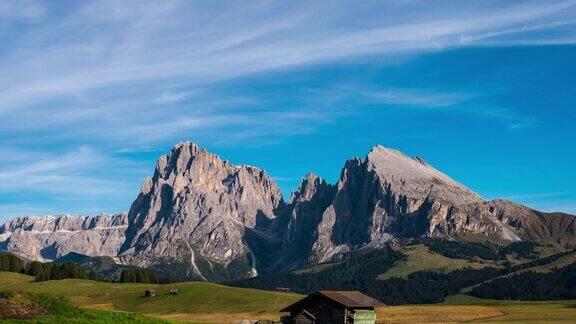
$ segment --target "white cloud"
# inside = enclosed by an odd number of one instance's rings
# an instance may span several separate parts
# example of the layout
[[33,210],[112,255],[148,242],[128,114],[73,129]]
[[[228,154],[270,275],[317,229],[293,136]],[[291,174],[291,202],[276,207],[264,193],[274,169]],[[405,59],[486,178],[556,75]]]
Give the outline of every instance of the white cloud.
[[[186,2],[174,1],[159,3],[96,1],[58,19],[58,23],[45,24],[22,31],[23,41],[0,64],[6,76],[0,94],[0,110],[12,109],[18,105],[121,85],[135,84],[148,88],[150,82],[181,82],[191,85],[199,85],[252,73],[312,63],[331,61],[353,56],[377,53],[383,55],[427,51],[464,46],[477,46],[497,36],[499,42],[505,42],[504,36],[522,33],[526,44],[548,40],[540,33],[529,34],[575,24],[575,5],[573,1],[553,3],[529,3],[521,5],[503,5],[499,7],[463,7],[460,2],[442,6],[430,6],[416,14],[394,16],[385,9],[393,4],[383,3],[379,4],[382,14],[371,17],[369,26],[362,26],[353,18],[348,28],[332,24],[341,17],[318,16],[327,10],[338,13],[334,8],[324,8],[322,4],[310,11],[298,10],[297,4],[289,8],[276,3],[269,5],[224,6],[213,11]],[[516,44],[522,44],[523,39],[511,39]]]
[[92,175],[97,169],[112,161],[89,147],[83,146],[72,152],[61,155],[57,154],[50,155],[40,154],[28,155],[18,163],[12,163],[8,166],[4,166],[0,172],[0,192],[4,193],[27,192],[41,192],[68,197],[75,196],[113,195],[124,191],[127,187],[120,182]]
[[[125,190],[126,185],[96,172],[101,167],[130,162],[115,159],[92,148],[129,151],[139,147],[146,149],[176,138],[206,139],[220,145],[254,145],[253,139],[272,144],[283,136],[311,133],[320,124],[329,123],[344,113],[331,107],[331,100],[341,100],[327,97],[298,106],[263,102],[249,94],[214,91],[214,86],[248,75],[270,73],[371,55],[387,62],[403,57],[449,49],[473,46],[511,46],[531,44],[576,44],[576,1],[479,2],[443,1],[433,3],[421,1],[330,2],[268,1],[220,3],[171,0],[159,2],[96,0],[68,3],[25,1],[1,1],[0,8],[0,147],[0,192],[42,191],[58,197],[89,195],[104,196]],[[399,105],[425,107],[447,107],[466,102],[472,95],[467,93],[443,92],[433,89],[407,89],[390,87],[374,91],[365,91],[364,95],[377,101]],[[478,113],[505,120],[514,128],[529,126],[533,120],[499,109],[478,110]],[[68,149],[67,153],[52,152],[42,145],[58,143]],[[30,151],[14,149],[23,145],[34,148]],[[80,142],[93,145],[79,148]],[[119,168],[126,172],[130,165]]]
[[447,107],[462,103],[472,97],[471,95],[460,93],[446,93],[423,89],[384,89],[384,90],[369,92],[361,92],[359,93],[378,102],[389,104],[398,105],[415,106],[419,107],[432,108]]

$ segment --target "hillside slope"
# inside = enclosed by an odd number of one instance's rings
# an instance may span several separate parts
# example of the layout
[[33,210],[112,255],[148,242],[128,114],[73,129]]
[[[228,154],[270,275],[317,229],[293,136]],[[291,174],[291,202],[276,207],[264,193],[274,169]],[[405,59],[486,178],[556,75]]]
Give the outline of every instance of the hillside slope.
[[[297,294],[274,292],[236,288],[209,283],[189,282],[166,285],[108,283],[85,280],[59,280],[40,282],[32,282],[33,278],[28,276],[4,272],[0,272],[0,289],[20,290],[35,293],[44,293],[61,297],[69,297],[75,305],[91,308],[133,312],[175,319],[204,319],[216,322],[220,319],[225,319],[231,316],[236,319],[249,318],[276,319],[280,316],[279,310],[300,298]],[[158,295],[153,298],[143,298],[145,289],[158,289]],[[171,288],[181,288],[181,294],[176,296],[168,294]]]
[[[140,311],[151,316],[191,323],[233,323],[240,319],[276,319],[281,315],[276,311],[302,296],[272,292],[265,292],[248,289],[235,289],[212,284],[196,283],[183,283],[179,285],[183,293],[177,297],[165,294],[172,285],[159,286],[159,295],[154,298],[141,297],[143,290],[153,286],[136,284],[108,284],[82,280],[72,280],[31,283],[31,277],[10,273],[0,272],[0,290],[4,290],[1,284],[11,282],[11,289],[19,289],[27,291],[39,291],[52,293],[56,296],[73,296],[72,301],[80,306],[99,309]],[[525,323],[570,323],[576,316],[576,302],[520,302],[485,300],[471,297],[451,299],[444,305],[417,305],[384,307],[377,310],[377,323],[458,323],[462,322],[499,323],[514,321]]]

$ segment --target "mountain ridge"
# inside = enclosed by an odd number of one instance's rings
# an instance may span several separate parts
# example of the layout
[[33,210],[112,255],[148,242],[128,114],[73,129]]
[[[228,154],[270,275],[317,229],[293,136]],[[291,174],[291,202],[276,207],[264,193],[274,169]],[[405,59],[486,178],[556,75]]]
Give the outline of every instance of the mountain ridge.
[[[361,249],[379,248],[392,241],[427,237],[461,241],[477,241],[503,245],[517,241],[533,241],[567,247],[576,244],[576,217],[562,213],[543,213],[506,200],[487,200],[433,167],[420,157],[410,157],[399,151],[378,145],[372,148],[364,158],[354,157],[345,162],[337,182],[332,185],[313,173],[307,173],[286,202],[275,181],[261,168],[233,164],[191,142],[180,142],[167,154],[158,159],[153,176],[144,180],[139,194],[128,212],[114,220],[119,227],[107,232],[95,226],[85,229],[92,234],[78,233],[61,235],[58,225],[85,223],[62,216],[64,221],[55,222],[51,232],[40,234],[32,231],[44,225],[24,222],[18,227],[18,221],[7,222],[0,229],[0,249],[19,251],[29,257],[59,257],[65,252],[75,252],[93,256],[97,253],[115,257],[119,262],[164,271],[178,271],[169,275],[204,280],[251,277],[263,272],[292,269],[337,259],[341,255]],[[100,249],[94,247],[93,242],[102,242]],[[30,239],[28,247],[20,237]],[[71,229],[84,230],[76,225]]]

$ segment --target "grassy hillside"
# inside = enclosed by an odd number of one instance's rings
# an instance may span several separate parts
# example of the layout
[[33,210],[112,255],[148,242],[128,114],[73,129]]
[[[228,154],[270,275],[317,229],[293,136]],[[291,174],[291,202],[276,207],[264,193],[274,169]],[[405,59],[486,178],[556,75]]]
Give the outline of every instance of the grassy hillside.
[[100,310],[80,308],[71,304],[69,300],[45,294],[35,294],[23,292],[3,291],[0,295],[0,319],[6,319],[6,322],[15,323],[35,323],[42,324],[65,323],[124,323],[129,324],[134,323],[167,324],[167,321],[135,313],[123,312],[116,312]]
[[[506,274],[492,278],[481,283],[464,288],[461,292],[464,293],[468,293],[474,288],[483,284],[491,282],[498,279],[507,278],[511,277],[515,275],[527,272],[548,273],[552,272],[555,268],[561,268],[567,266],[576,262],[576,250],[571,252],[567,252],[567,255],[562,256],[557,259],[551,260],[551,262],[541,265],[526,268]],[[548,255],[548,257],[552,257],[555,255]]]
[[[98,310],[112,310],[129,311],[186,323],[229,323],[239,319],[273,319],[279,317],[278,310],[301,297],[300,295],[228,287],[215,284],[201,283],[182,283],[166,285],[130,284],[119,284],[98,282],[83,280],[66,280],[39,282],[32,282],[32,277],[14,273],[0,272],[0,290],[4,289],[19,290],[37,293],[47,293],[56,296],[67,296],[75,305],[97,310],[87,312],[98,317],[101,323],[131,322],[135,315],[126,314],[121,320],[116,314],[107,312],[98,312]],[[378,323],[412,323],[416,322],[439,323],[478,322],[545,322],[568,323],[576,317],[576,301],[568,302],[516,302],[485,300],[463,295],[450,296],[444,304],[434,305],[394,306],[378,309]],[[144,289],[153,288],[160,292],[156,298],[143,298]],[[182,291],[181,295],[173,296],[168,294],[171,287],[179,287]],[[66,321],[45,319],[36,323],[60,323]],[[83,323],[88,321],[80,319],[68,323]]]
[[442,272],[447,272],[459,269],[468,268],[482,268],[488,266],[494,266],[496,262],[471,260],[463,259],[455,259],[446,257],[431,251],[428,247],[423,244],[417,244],[419,245],[407,246],[401,248],[400,252],[406,255],[406,260],[399,261],[389,270],[379,276],[378,279],[385,280],[394,277],[405,278],[410,274],[419,271],[425,271],[423,270]]
[[0,272],[0,290],[10,289],[13,287],[18,288],[22,286],[20,285],[26,284],[31,282],[35,279],[30,276],[18,273],[12,272]]
[[[213,320],[217,323],[220,319],[235,318],[278,318],[280,309],[302,297],[294,294],[235,288],[209,283],[200,283],[190,282],[165,285],[141,284],[126,284],[108,283],[84,280],[63,280],[39,282],[31,282],[33,277],[12,273],[0,272],[0,289],[10,289],[38,293],[45,293],[60,297],[67,297],[76,305],[90,308],[116,310],[134,312],[181,320],[196,319]],[[145,289],[158,289],[158,296],[153,298],[143,297]],[[181,294],[176,296],[169,294],[170,288],[181,288]]]
[[554,268],[559,268],[564,267],[576,262],[576,252],[573,252],[560,258],[548,264],[543,265],[530,269],[530,271],[543,272],[549,272],[553,271]]

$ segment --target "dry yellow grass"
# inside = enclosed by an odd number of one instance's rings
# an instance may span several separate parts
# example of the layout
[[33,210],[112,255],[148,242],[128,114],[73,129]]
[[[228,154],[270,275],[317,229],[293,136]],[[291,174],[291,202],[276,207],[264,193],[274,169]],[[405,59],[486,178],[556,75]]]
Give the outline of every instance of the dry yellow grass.
[[497,316],[502,316],[504,313],[495,307],[485,306],[440,306],[425,305],[421,306],[394,306],[379,308],[377,311],[377,323],[459,323],[473,320],[490,318]]
[[189,313],[175,313],[177,314],[158,315],[157,317],[181,323],[192,323],[196,324],[203,323],[207,324],[226,323],[236,323],[240,320],[244,319],[255,320],[274,320],[278,321],[280,318],[280,313],[236,313],[232,314],[220,313],[193,314]]
[[535,303],[523,303],[516,305],[494,306],[503,312],[502,316],[498,316],[479,320],[473,322],[484,323],[509,323],[513,322],[518,323],[530,323],[534,324],[539,323],[576,323],[576,308],[574,304],[568,304],[560,302],[544,302],[541,304]]

